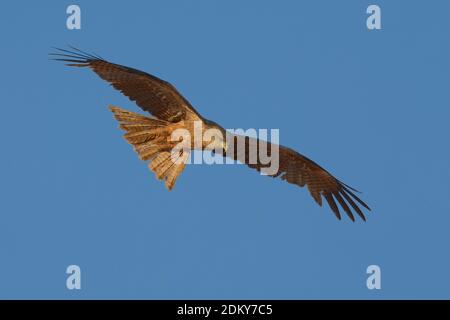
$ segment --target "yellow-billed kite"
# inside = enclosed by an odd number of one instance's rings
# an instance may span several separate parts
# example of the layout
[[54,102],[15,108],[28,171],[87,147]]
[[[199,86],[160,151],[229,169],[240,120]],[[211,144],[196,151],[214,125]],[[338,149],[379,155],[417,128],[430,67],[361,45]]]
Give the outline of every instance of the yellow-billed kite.
[[[243,136],[231,135],[231,141],[223,128],[215,122],[203,118],[194,108],[176,89],[173,85],[154,76],[138,70],[109,62],[98,56],[89,54],[72,47],[72,50],[57,49],[59,53],[52,53],[56,60],[68,62],[68,66],[83,67],[88,67],[144,110],[150,113],[153,117],[145,116],[116,107],[110,107],[121,128],[126,131],[125,138],[134,148],[142,160],[150,161],[149,167],[156,175],[158,179],[164,179],[167,188],[171,191],[177,178],[184,169],[189,150],[183,149],[179,150],[174,160],[172,150],[178,142],[170,140],[172,133],[178,129],[183,129],[194,134],[194,123],[201,123],[203,130],[214,129],[223,134],[221,138],[215,137],[209,141],[204,141],[199,145],[192,142],[191,149],[212,150],[221,150],[223,156],[237,160],[259,171],[263,171],[267,164],[260,159],[258,150],[261,142],[267,144],[268,151],[278,150],[279,162],[277,170],[266,175],[278,177],[290,183],[302,187],[306,185],[314,200],[321,206],[324,197],[337,218],[342,219],[337,202],[351,219],[355,220],[354,216],[350,207],[365,221],[365,217],[357,203],[369,210],[368,206],[355,195],[356,190],[340,181],[313,161],[289,148],[272,144],[255,138],[243,137],[245,149],[234,148],[230,152],[227,141],[235,143]],[[258,145],[256,149],[250,146]]]

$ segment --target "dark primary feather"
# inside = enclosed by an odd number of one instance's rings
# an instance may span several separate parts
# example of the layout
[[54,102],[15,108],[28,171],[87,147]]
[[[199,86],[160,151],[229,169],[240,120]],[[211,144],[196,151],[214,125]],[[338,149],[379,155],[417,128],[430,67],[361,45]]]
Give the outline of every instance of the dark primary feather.
[[103,79],[111,83],[113,87],[120,91],[129,98],[145,111],[150,113],[160,119],[171,122],[177,122],[181,120],[201,120],[202,118],[187,100],[178,92],[174,86],[169,83],[154,76],[136,69],[108,62],[99,56],[87,53],[71,46],[71,50],[54,48],[58,52],[49,54],[59,61],[68,62],[67,66],[84,67],[89,67]]
[[[355,201],[365,208],[370,211],[370,207],[350,190],[355,190],[337,179],[327,171],[313,161],[293,150],[283,146],[279,146],[279,170],[268,176],[279,177],[289,183],[303,187],[306,185],[311,195],[318,205],[322,207],[322,197],[326,200],[329,206],[339,220],[341,215],[337,202],[351,220],[355,221],[354,215],[350,207],[356,212],[361,219],[365,221],[366,219],[362,211]],[[238,139],[244,139],[244,143],[245,149],[236,148],[233,153],[227,153],[226,156],[245,164],[252,168],[260,171],[269,166],[262,163],[259,158],[259,149],[260,143],[265,143],[267,152],[270,156],[273,145],[269,142],[247,137],[232,135],[233,142],[235,146],[239,146]],[[257,148],[251,149],[249,145],[257,145]],[[252,158],[257,162],[250,162]],[[257,155],[251,153],[252,149]]]

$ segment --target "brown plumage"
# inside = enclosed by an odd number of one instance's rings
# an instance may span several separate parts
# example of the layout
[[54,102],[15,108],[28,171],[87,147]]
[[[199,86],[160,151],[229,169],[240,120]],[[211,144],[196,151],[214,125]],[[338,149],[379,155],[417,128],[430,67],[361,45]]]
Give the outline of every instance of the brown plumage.
[[[120,123],[120,128],[127,132],[124,136],[127,141],[132,145],[142,161],[146,161],[150,160],[149,166],[150,170],[154,172],[157,178],[165,181],[166,187],[170,190],[172,189],[178,176],[185,167],[185,161],[174,161],[171,157],[171,149],[175,146],[170,140],[170,136],[174,126],[172,123],[166,121],[143,116],[111,105],[109,109],[113,112],[114,116]],[[180,158],[185,159],[189,156],[188,152],[181,151],[176,159]]]
[[[365,216],[357,204],[358,203],[369,210],[371,209],[359,198],[355,194],[356,190],[343,183],[334,177],[328,172],[313,161],[293,150],[283,146],[278,146],[279,150],[279,169],[275,174],[267,174],[272,177],[279,177],[289,183],[303,187],[306,185],[311,195],[318,205],[322,207],[322,196],[323,196],[338,219],[342,218],[338,207],[334,199],[336,199],[351,220],[355,221],[352,211],[347,204],[346,201],[361,218],[365,221]],[[271,143],[257,139],[235,135],[233,138],[235,146],[238,139],[243,139],[245,147],[244,152],[236,150],[227,156],[246,164],[250,167],[259,171],[263,170],[269,165],[265,165],[260,161],[258,152],[260,143],[266,143],[266,150],[272,151],[273,147]],[[251,154],[252,149],[249,146],[253,144],[259,147],[252,151],[256,154]],[[252,157],[257,160],[256,163],[248,161]]]
[[[172,189],[178,177],[184,169],[186,161],[190,155],[189,150],[180,150],[173,153],[173,149],[176,143],[170,140],[171,134],[177,129],[182,128],[192,132],[194,121],[200,121],[205,129],[216,129],[225,134],[225,130],[214,122],[203,118],[183,96],[169,83],[154,76],[135,69],[109,62],[98,56],[91,55],[72,47],[73,51],[58,49],[59,53],[53,53],[57,60],[69,62],[68,66],[83,67],[89,67],[103,79],[107,81],[145,111],[149,112],[153,117],[145,116],[116,107],[109,107],[120,124],[120,128],[126,131],[124,137],[132,145],[142,160],[149,161],[149,167],[155,174],[158,179],[163,179],[168,189]],[[325,199],[337,218],[341,220],[340,206],[351,220],[355,220],[353,211],[365,221],[365,217],[358,204],[369,210],[371,209],[355,194],[356,190],[341,182],[313,161],[293,150],[283,146],[279,146],[279,169],[275,172],[267,175],[274,177],[279,177],[283,180],[301,187],[306,186],[316,203],[322,206],[322,197]],[[224,141],[218,141],[223,148],[223,155],[239,161],[258,171],[263,171],[266,167],[250,147],[254,143],[267,143],[267,150],[272,150],[274,145],[251,138],[227,134],[230,142],[235,142],[239,139],[244,139],[245,149],[232,152],[228,151]],[[191,148],[206,149],[206,142],[199,146],[191,144]],[[249,161],[256,158],[256,162]]]

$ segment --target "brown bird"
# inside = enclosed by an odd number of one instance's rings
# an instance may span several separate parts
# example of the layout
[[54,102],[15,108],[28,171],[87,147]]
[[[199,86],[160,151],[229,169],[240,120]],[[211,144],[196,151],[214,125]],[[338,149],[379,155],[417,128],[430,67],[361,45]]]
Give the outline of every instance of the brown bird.
[[[58,49],[57,53],[51,53],[55,60],[68,62],[67,66],[88,67],[144,110],[150,113],[152,117],[146,116],[111,106],[110,109],[120,124],[120,128],[126,131],[125,138],[132,145],[142,160],[149,161],[149,167],[156,175],[157,179],[163,179],[167,188],[171,191],[177,178],[183,170],[192,149],[210,150],[220,152],[223,156],[236,160],[268,175],[302,187],[306,185],[313,199],[322,207],[322,196],[327,202],[337,218],[342,219],[337,202],[353,222],[355,219],[351,207],[365,222],[365,216],[357,203],[369,210],[371,209],[354,193],[358,191],[343,183],[313,161],[289,148],[258,139],[231,134],[215,122],[205,119],[194,108],[177,90],[173,85],[150,74],[131,68],[109,62],[99,56],[86,53],[71,46],[72,50]],[[194,135],[194,123],[200,123],[204,132],[212,129],[220,133],[209,140],[198,143],[190,142],[188,148],[178,149],[174,154],[173,149],[183,139],[172,141],[172,134],[178,129],[182,129]],[[265,145],[268,155],[272,155],[272,150],[278,150],[278,168],[274,172],[266,171],[269,166],[261,157],[258,151]],[[235,146],[243,141],[243,148],[229,148],[230,142]]]

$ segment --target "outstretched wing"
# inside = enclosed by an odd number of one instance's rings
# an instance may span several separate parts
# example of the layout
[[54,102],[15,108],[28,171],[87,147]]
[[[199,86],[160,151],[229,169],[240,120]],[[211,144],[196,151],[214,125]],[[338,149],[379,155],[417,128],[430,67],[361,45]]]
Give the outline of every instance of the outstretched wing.
[[[369,210],[371,209],[354,193],[358,191],[343,183],[313,161],[293,150],[283,146],[278,146],[278,170],[266,174],[273,177],[279,177],[289,183],[303,187],[306,185],[311,195],[318,204],[322,207],[322,196],[326,201],[338,219],[341,219],[341,216],[338,203],[353,222],[355,219],[350,207],[365,221],[366,219],[358,204]],[[276,145],[270,143],[262,140],[236,135],[232,135],[228,138],[233,144],[234,148],[231,152],[227,152],[225,155],[244,164],[259,171],[270,172],[266,170],[271,166],[267,159],[262,159],[262,155],[269,154],[268,158],[276,156]],[[261,156],[259,150],[262,149]]]
[[181,120],[201,120],[202,118],[187,100],[178,92],[174,86],[167,82],[147,73],[131,68],[109,62],[100,57],[83,52],[78,49],[71,47],[75,51],[55,48],[59,52],[50,54],[56,57],[55,60],[69,62],[68,66],[85,67],[89,67],[103,79],[111,83],[113,87],[121,92],[145,111],[162,120],[173,122],[177,122]]

